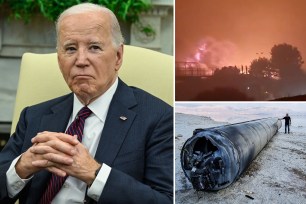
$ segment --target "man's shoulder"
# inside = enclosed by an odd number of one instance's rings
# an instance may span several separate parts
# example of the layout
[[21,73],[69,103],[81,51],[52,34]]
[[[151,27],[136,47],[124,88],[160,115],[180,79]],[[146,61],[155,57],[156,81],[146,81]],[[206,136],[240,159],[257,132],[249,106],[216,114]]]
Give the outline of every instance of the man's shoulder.
[[36,110],[40,109],[44,109],[49,108],[55,106],[55,105],[67,100],[71,100],[72,103],[73,99],[73,95],[74,94],[70,93],[69,94],[57,97],[58,98],[55,98],[45,101],[42,102],[31,106],[29,108],[35,111]]
[[141,105],[151,105],[149,104],[156,106],[167,108],[172,108],[172,107],[161,99],[144,90],[143,89],[131,86],[129,87],[132,89],[135,96],[138,104]]
[[130,86],[126,84],[120,79],[119,80],[118,87],[116,92],[114,96],[115,98],[130,107],[131,107],[137,104],[137,106],[146,107],[150,107],[150,109],[155,109],[156,107],[159,109],[173,109],[173,107],[168,104],[161,99],[146,91],[141,88],[133,86]]

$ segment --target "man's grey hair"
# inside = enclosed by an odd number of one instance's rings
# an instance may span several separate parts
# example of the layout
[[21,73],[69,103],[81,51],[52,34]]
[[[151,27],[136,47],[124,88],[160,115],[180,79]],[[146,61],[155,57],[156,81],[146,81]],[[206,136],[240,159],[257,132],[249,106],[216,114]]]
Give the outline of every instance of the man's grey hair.
[[61,13],[56,22],[56,23],[57,45],[59,42],[59,33],[61,20],[66,16],[77,14],[92,12],[101,12],[109,14],[111,18],[111,31],[113,44],[117,47],[124,43],[124,39],[122,35],[119,23],[114,13],[109,9],[103,6],[90,3],[82,3],[71,7],[67,9],[62,13]]

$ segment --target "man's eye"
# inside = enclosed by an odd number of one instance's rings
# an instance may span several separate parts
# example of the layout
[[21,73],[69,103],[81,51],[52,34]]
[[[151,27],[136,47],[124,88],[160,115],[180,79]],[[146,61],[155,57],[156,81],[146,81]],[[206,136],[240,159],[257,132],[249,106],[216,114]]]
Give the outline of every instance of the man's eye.
[[68,52],[72,52],[76,50],[76,48],[74,47],[69,47],[65,48],[65,51]]
[[101,48],[100,47],[96,45],[94,45],[90,46],[90,49],[93,50],[101,50]]

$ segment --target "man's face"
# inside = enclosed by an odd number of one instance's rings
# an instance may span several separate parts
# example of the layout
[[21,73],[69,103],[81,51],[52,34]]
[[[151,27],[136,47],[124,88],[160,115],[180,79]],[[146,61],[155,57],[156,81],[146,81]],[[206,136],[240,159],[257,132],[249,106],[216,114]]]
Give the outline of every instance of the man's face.
[[84,104],[88,104],[104,93],[113,83],[117,76],[117,72],[122,64],[123,44],[117,49],[112,42],[110,19],[110,15],[94,12],[91,13],[75,14],[63,18],[60,24],[58,40],[58,60],[60,68],[66,82],[70,88]]

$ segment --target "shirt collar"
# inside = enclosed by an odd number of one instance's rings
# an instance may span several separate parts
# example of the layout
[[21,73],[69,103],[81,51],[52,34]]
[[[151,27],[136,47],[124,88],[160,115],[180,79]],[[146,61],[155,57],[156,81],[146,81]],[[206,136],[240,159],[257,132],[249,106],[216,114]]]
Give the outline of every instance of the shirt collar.
[[[118,85],[118,76],[115,81],[109,89],[103,94],[87,106],[102,122],[105,122],[106,117],[111,101],[116,90]],[[73,111],[72,116],[72,118],[73,120],[84,105],[80,102],[76,95],[74,93]]]

